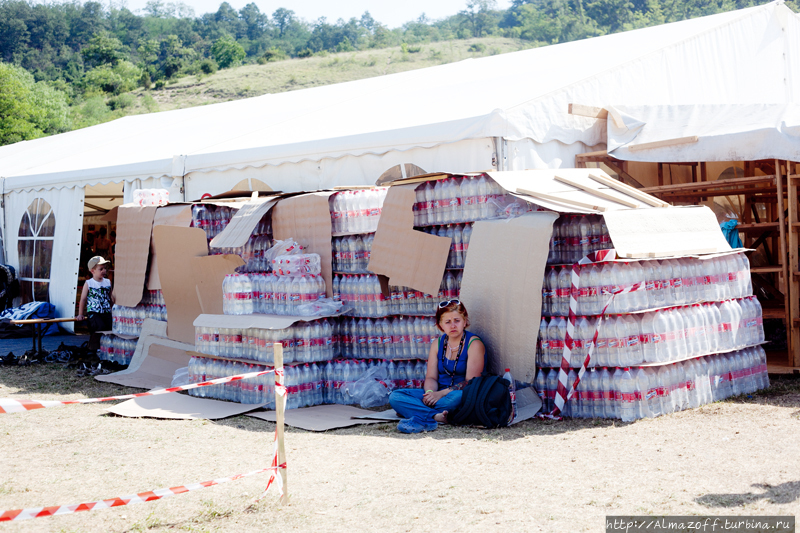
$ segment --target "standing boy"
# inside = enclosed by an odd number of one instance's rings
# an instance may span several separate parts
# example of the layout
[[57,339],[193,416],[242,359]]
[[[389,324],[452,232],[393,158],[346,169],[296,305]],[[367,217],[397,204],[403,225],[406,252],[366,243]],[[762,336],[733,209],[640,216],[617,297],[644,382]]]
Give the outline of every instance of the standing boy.
[[83,286],[77,319],[81,321],[88,318],[88,326],[91,333],[89,344],[89,351],[96,351],[99,347],[100,336],[95,332],[112,330],[112,315],[111,310],[115,299],[112,293],[111,282],[106,277],[108,261],[101,256],[93,256],[87,264],[92,276]]

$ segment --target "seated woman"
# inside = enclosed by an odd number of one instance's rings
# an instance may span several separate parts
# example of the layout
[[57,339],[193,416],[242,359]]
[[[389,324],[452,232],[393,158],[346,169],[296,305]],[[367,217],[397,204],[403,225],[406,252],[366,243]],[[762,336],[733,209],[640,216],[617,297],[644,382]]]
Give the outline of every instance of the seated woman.
[[460,404],[463,388],[470,379],[481,375],[484,369],[485,347],[480,338],[464,329],[470,325],[467,310],[459,300],[441,301],[436,312],[436,322],[438,329],[444,333],[436,343],[432,343],[429,354],[424,390],[414,389],[398,389],[390,395],[389,402],[396,412],[404,418],[397,426],[398,431],[405,433],[416,433],[435,430],[439,423],[446,422],[446,413]]

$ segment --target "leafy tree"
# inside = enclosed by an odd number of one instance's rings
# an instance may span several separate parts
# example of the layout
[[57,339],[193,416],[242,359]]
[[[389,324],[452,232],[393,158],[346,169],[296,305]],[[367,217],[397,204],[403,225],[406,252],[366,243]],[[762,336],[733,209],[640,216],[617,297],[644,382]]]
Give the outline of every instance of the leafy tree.
[[42,82],[36,82],[31,74],[19,67],[5,63],[0,63],[0,144],[3,145],[70,130],[71,126],[68,117],[68,109],[66,95]]
[[211,51],[218,65],[222,68],[227,68],[240,63],[246,56],[244,48],[229,35],[226,35],[214,42]]
[[497,15],[495,12],[497,5],[496,0],[468,0],[465,10],[461,11],[460,14],[465,17],[471,30],[473,37],[481,37],[490,34],[493,27],[497,27]]
[[109,64],[105,64],[97,67],[87,72],[84,79],[84,83],[88,92],[94,92],[98,90],[108,94],[117,95],[134,89],[137,87],[142,76],[142,70],[128,61],[119,61],[115,65]]
[[123,46],[120,40],[115,37],[110,36],[108,32],[102,31],[91,38],[88,44],[80,51],[89,66],[97,66],[107,64],[114,66],[127,55],[123,50]]

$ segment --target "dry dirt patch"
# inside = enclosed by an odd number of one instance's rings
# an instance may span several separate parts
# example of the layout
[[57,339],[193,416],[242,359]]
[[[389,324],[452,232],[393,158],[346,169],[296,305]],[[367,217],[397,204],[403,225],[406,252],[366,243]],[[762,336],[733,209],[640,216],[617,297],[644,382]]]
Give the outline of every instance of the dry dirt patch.
[[[281,508],[274,492],[256,504],[252,501],[263,489],[268,477],[261,475],[155,502],[100,511],[0,525],[0,531],[263,531],[268,529],[320,531],[603,531],[603,519],[608,514],[737,515],[796,515],[800,504],[800,440],[798,436],[800,383],[789,379],[775,383],[766,393],[705,406],[694,410],[626,425],[598,420],[526,421],[513,428],[491,431],[446,427],[429,434],[404,436],[391,423],[316,433],[288,428],[286,437],[291,505]],[[0,416],[0,510],[91,501],[252,471],[269,465],[274,424],[242,416],[217,422],[129,419],[106,414],[102,404],[89,404]],[[128,393],[134,390],[76,377],[57,366],[20,368],[0,367],[0,397],[66,399]]]

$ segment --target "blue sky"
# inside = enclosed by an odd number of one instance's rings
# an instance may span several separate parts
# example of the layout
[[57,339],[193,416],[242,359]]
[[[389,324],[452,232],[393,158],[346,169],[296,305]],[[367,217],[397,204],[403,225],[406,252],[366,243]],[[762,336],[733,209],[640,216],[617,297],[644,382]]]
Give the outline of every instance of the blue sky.
[[[391,28],[397,27],[410,20],[415,20],[424,12],[429,19],[439,19],[456,13],[466,7],[466,0],[404,0],[398,1],[377,0],[227,0],[236,10],[253,1],[263,13],[271,14],[279,7],[291,9],[301,18],[311,22],[324,15],[331,23],[340,18],[347,19],[360,16],[365,11],[369,11],[374,19]],[[197,15],[216,11],[222,0],[184,0],[183,3],[192,7]],[[124,4],[134,12],[145,7],[147,0],[122,0]],[[498,8],[505,9],[510,6],[511,0],[497,0]],[[171,0],[164,0],[167,4]]]

